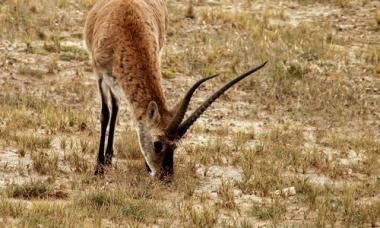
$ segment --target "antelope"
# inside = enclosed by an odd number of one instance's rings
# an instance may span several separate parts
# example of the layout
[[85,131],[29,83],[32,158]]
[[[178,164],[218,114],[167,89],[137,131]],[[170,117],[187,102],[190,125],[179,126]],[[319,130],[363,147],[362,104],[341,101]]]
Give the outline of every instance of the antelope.
[[[101,101],[101,121],[100,138],[95,175],[104,175],[104,167],[112,165],[114,134],[121,99],[126,98],[132,108],[140,149],[145,160],[146,169],[151,176],[160,179],[173,176],[173,154],[180,139],[184,137],[185,133],[213,102],[236,83],[265,66],[266,62],[247,71],[226,84],[214,93],[185,120],[184,118],[193,94],[201,84],[217,76],[217,74],[197,80],[178,103],[169,109],[161,83],[160,58],[165,38],[168,21],[168,16],[165,0],[99,0],[90,11],[86,19],[84,34],[86,45],[91,57],[92,68],[97,77]],[[105,149],[106,133],[109,124],[107,145]]]

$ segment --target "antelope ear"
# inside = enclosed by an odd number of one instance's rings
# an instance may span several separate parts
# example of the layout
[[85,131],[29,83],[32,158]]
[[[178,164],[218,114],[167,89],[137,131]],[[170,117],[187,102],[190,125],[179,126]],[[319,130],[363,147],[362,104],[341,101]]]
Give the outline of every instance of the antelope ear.
[[161,115],[160,115],[157,103],[155,101],[151,101],[148,106],[146,113],[146,118],[149,126],[153,127],[158,126],[161,120]]

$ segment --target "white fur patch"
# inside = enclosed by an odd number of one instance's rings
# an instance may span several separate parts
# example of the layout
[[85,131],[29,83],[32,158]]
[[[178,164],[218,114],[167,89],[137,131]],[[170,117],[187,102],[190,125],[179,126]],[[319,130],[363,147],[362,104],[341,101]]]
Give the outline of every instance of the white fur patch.
[[138,141],[140,148],[141,151],[143,155],[145,160],[149,167],[151,171],[150,175],[152,176],[156,176],[155,175],[157,171],[151,163],[149,157],[148,159],[147,154],[144,150],[142,146],[141,141],[140,131],[141,126],[137,126],[136,131],[137,131]]
[[107,85],[109,89],[111,89],[113,93],[114,94],[120,98],[118,99],[127,99],[126,95],[122,88],[115,78],[106,74],[104,74],[103,77],[103,82]]

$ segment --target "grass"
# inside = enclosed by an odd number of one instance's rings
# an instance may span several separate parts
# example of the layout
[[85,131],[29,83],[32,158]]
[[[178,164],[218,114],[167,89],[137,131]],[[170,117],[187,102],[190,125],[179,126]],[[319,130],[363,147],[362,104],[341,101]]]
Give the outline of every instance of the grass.
[[126,195],[120,191],[101,191],[103,190],[95,191],[97,190],[85,193],[76,200],[76,206],[80,208],[86,208],[89,214],[102,216],[107,215],[112,218],[119,220],[126,218],[131,219],[137,222],[147,222],[153,218],[157,217],[163,214],[164,210],[155,205],[148,201],[144,200],[144,201],[137,199],[130,201],[126,199]]
[[93,192],[85,193],[78,201],[78,206],[82,207],[86,207],[92,210],[97,211],[103,209],[107,210],[111,208],[111,206],[113,206],[122,205],[123,201],[123,195],[121,194],[105,192],[106,191],[95,191]]
[[260,219],[267,220],[279,220],[286,212],[286,206],[282,204],[277,200],[273,200],[275,201],[271,204],[269,205],[253,205],[251,209],[251,213],[255,216]]
[[214,227],[217,222],[217,208],[204,206],[199,208],[200,207],[193,207],[190,205],[183,205],[181,213],[181,217],[183,225],[188,225],[198,227]]
[[89,169],[90,168],[87,160],[82,156],[84,155],[77,152],[73,152],[67,155],[66,155],[64,159],[69,163],[72,168],[73,166],[74,171],[80,173],[87,172]]
[[222,140],[222,138],[218,138],[212,139],[212,138],[208,140],[207,144],[203,145],[192,145],[184,148],[189,155],[194,156],[194,160],[196,160],[198,164],[199,163],[204,164],[222,164],[226,162],[229,158],[229,154],[231,153],[229,144],[225,141]]
[[33,161],[33,166],[36,171],[41,174],[48,174],[52,175],[58,171],[58,156],[56,155],[49,155],[45,153],[40,151],[37,151],[32,153],[31,157]]
[[63,227],[79,225],[83,224],[79,215],[74,212],[70,212],[66,206],[58,204],[38,203],[34,205],[33,209],[26,210],[25,216],[21,220],[18,225],[25,226],[51,226],[52,223],[55,226]]
[[116,138],[115,146],[115,150],[117,154],[117,156],[119,156],[122,158],[135,160],[141,158],[141,154],[140,149],[138,143],[137,133],[132,129],[128,126],[123,132],[120,137]]
[[[379,161],[378,106],[379,71],[378,18],[373,1],[321,0],[282,1],[280,10],[277,2],[255,3],[249,0],[168,2],[169,21],[167,41],[163,51],[162,65],[163,85],[170,104],[174,103],[193,80],[218,72],[222,75],[201,87],[191,102],[191,110],[220,85],[254,65],[269,60],[266,68],[240,83],[220,99],[203,115],[179,146],[175,154],[175,177],[170,183],[160,183],[147,176],[129,110],[122,105],[115,137],[113,166],[107,169],[104,178],[93,178],[93,169],[98,148],[100,104],[96,81],[92,79],[88,53],[81,46],[84,17],[96,0],[67,1],[27,0],[4,0],[0,7],[0,63],[0,181],[5,187],[0,197],[0,216],[5,226],[45,227],[100,226],[137,227],[141,226],[228,227],[282,226],[309,227],[362,227],[379,226]],[[295,194],[276,194],[290,188],[295,189]],[[13,159],[13,151],[20,159]]]
[[236,204],[234,200],[234,198],[233,185],[226,183],[223,182],[221,186],[219,188],[217,192],[219,196],[221,199],[221,206],[228,209],[234,209],[236,208]]
[[3,129],[0,133],[3,137],[3,140],[8,144],[17,144],[21,151],[35,151],[38,149],[46,149],[50,148],[50,144],[52,139],[48,136],[36,136],[29,134],[21,135],[23,134],[15,134],[11,132],[7,129]]
[[21,202],[14,203],[11,201],[7,199],[2,198],[0,202],[0,213],[2,217],[9,217],[16,218],[21,216],[24,214],[26,207],[25,203],[19,203]]
[[46,182],[42,181],[32,181],[27,183],[19,185],[15,184],[9,185],[6,190],[8,196],[15,198],[32,199],[38,199],[47,198],[52,191],[50,184]]
[[20,202],[16,202],[8,200],[2,200],[0,203],[0,213],[4,221],[8,221],[7,218],[22,218],[13,224],[19,226],[26,226],[30,227],[41,226],[50,226],[54,223],[54,226],[64,227],[77,225],[79,224],[83,224],[83,221],[80,221],[80,217],[79,215],[69,211],[67,207],[60,204],[52,204],[41,202],[34,203],[33,207],[29,207],[24,203]]
[[41,79],[42,77],[45,73],[43,70],[35,69],[32,68],[28,66],[23,66],[19,68],[19,72],[18,73],[22,75],[31,75],[29,76],[35,77]]

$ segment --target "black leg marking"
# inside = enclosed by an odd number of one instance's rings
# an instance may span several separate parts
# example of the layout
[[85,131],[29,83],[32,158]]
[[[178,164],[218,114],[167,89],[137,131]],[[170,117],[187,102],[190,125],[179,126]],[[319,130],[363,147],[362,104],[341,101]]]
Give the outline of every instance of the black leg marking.
[[148,166],[147,162],[145,162],[146,168],[147,171],[150,176],[151,170],[149,166]]
[[110,165],[112,164],[113,150],[114,135],[116,123],[117,121],[117,117],[119,109],[119,104],[116,96],[111,91],[111,95],[112,111],[111,117],[110,124],[108,139],[107,147],[105,157],[105,165]]
[[101,103],[102,101],[101,110],[101,130],[99,148],[97,162],[97,166],[95,171],[95,175],[103,175],[104,173],[104,164],[105,166],[104,151],[105,143],[106,131],[108,124],[110,116],[110,114],[106,99],[106,95],[104,94],[108,91],[103,91],[102,86],[102,79],[99,79],[98,84],[101,97]]

